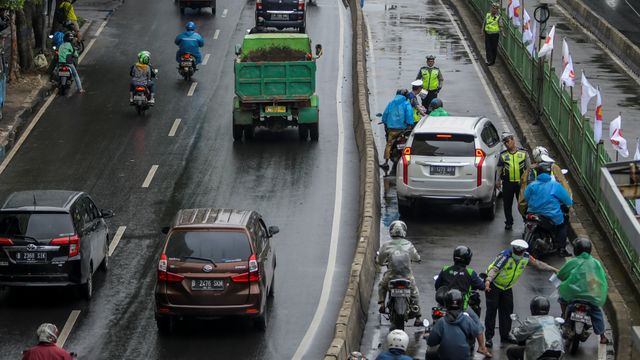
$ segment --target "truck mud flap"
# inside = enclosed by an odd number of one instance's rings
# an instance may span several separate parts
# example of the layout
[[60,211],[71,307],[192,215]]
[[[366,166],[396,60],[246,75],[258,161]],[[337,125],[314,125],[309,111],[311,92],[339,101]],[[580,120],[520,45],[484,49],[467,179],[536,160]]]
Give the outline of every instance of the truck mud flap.
[[239,110],[238,109],[234,109],[233,114],[233,124],[236,125],[252,125],[253,121],[252,112]]
[[300,108],[298,111],[298,123],[301,124],[306,124],[317,123],[318,121],[319,115],[319,111],[317,107],[309,107],[307,108]]

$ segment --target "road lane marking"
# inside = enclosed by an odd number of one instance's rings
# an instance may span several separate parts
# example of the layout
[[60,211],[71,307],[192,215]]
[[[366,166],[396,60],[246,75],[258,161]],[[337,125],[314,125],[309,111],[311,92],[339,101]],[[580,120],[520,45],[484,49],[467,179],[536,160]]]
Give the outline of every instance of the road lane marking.
[[79,310],[72,310],[59,336],[57,341],[57,345],[62,348],[64,345],[81,311]]
[[635,13],[637,15],[640,17],[640,13],[628,2],[630,1],[625,0],[625,2]]
[[114,236],[110,245],[109,246],[109,256],[111,256],[115,250],[121,239],[126,229],[126,226],[120,226],[117,230]]
[[503,113],[499,107],[498,107],[496,99],[489,86],[485,78],[485,74],[481,71],[479,66],[470,48],[466,39],[463,35],[458,24],[454,19],[450,11],[444,4],[442,0],[438,0],[438,1],[447,14],[451,23],[454,25],[456,32],[466,51],[473,65],[474,69],[478,75],[481,81],[483,87],[488,96],[496,114],[499,118],[504,130],[508,130],[507,124]]
[[229,9],[224,9],[222,14],[221,17],[223,18],[227,16],[228,10]]
[[218,39],[220,33],[220,29],[216,29],[216,30],[213,37],[214,40]]
[[206,54],[203,60],[202,65],[206,65],[208,62],[211,54]]
[[193,82],[187,94],[187,96],[193,96],[195,90],[198,83],[197,82]]
[[168,135],[170,137],[176,136],[175,135],[177,130],[181,122],[181,118],[176,118],[172,126]]
[[159,166],[160,165],[152,165],[142,185],[143,188],[148,188]]
[[106,26],[107,22],[107,20],[105,20],[100,26],[96,32],[94,36],[97,37],[99,37],[101,33]]
[[88,52],[92,47],[94,44],[96,40],[96,38],[92,38],[85,50],[80,56],[78,59],[78,64],[82,63],[83,60]]
[[335,0],[338,4],[339,20],[338,70],[336,81],[337,85],[335,101],[336,101],[338,133],[337,165],[336,170],[334,206],[329,252],[320,299],[312,320],[305,334],[292,358],[295,360],[302,359],[309,348],[318,330],[321,323],[326,317],[325,315],[331,291],[335,269],[337,253],[337,245],[339,240],[342,203],[344,157],[344,136],[345,132],[343,116],[342,101],[342,93],[344,58],[344,21],[343,8],[340,3],[340,0]]

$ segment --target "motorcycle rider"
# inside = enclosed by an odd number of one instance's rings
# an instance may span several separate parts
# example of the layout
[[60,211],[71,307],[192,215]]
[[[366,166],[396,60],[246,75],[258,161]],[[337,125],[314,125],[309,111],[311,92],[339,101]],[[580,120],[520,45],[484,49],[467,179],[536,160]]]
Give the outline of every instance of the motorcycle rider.
[[477,338],[479,346],[478,352],[490,358],[492,355],[485,346],[484,330],[478,315],[473,309],[468,308],[470,298],[472,290],[484,290],[484,281],[473,269],[469,267],[472,257],[472,250],[466,246],[457,246],[453,253],[453,258],[454,264],[450,266],[444,266],[437,277],[435,284],[436,291],[442,287],[459,290],[463,295],[464,300],[462,309],[468,313],[480,326],[481,330]]
[[[387,270],[384,274],[379,284],[378,296],[379,312],[384,314],[386,296],[388,289],[388,284],[390,280],[400,276],[406,278],[411,282],[411,299],[412,305],[419,305],[419,293],[410,266],[410,262],[421,262],[420,256],[411,242],[405,238],[407,234],[407,226],[402,220],[395,220],[390,224],[389,229],[391,240],[382,245],[376,259],[376,263],[380,266],[387,266]],[[414,326],[421,326],[422,322],[420,312],[415,314],[415,319]],[[404,260],[405,257],[411,260],[407,263],[395,260],[397,259]]]
[[591,317],[594,333],[600,336],[600,343],[605,344],[609,342],[605,334],[605,324],[601,307],[605,304],[608,290],[608,283],[604,269],[601,263],[591,255],[592,248],[592,244],[590,240],[585,238],[579,238],[574,241],[573,245],[575,257],[565,263],[556,275],[562,282],[558,289],[559,297],[558,302],[560,303],[563,315],[568,316],[566,309],[568,304],[570,308],[575,302],[587,304],[590,308],[589,315]]
[[37,329],[36,333],[38,340],[38,344],[23,352],[22,360],[41,360],[45,359],[66,360],[73,360],[73,355],[56,345],[59,334],[57,327],[53,324],[47,323],[43,323]]
[[564,352],[564,348],[562,334],[558,325],[553,317],[548,315],[550,308],[550,304],[547,298],[542,296],[536,296],[531,300],[530,305],[531,316],[526,319],[521,325],[513,330],[513,335],[519,343],[526,342],[526,346],[514,346],[507,349],[507,356],[509,360],[523,360],[526,352],[526,359],[539,359],[542,357],[560,358]]
[[70,69],[76,83],[77,88],[79,93],[84,93],[79,75],[77,70],[74,64],[78,57],[78,53],[76,49],[73,45],[74,37],[73,33],[67,32],[64,36],[64,42],[60,47],[58,51],[58,63],[59,65],[63,64],[67,65]]
[[467,312],[463,311],[464,298],[461,292],[455,288],[446,292],[444,300],[447,312],[444,317],[436,321],[427,340],[427,345],[430,347],[439,346],[437,353],[437,357],[431,356],[428,350],[426,359],[453,360],[466,360],[471,359],[471,351],[470,346],[482,330],[478,322],[474,321]]
[[408,98],[413,109],[414,123],[418,123],[421,119],[421,118],[427,114],[426,109],[422,105],[422,98],[427,95],[423,91],[423,85],[422,80],[419,79],[412,82],[412,90],[408,94]]
[[413,111],[411,105],[407,99],[406,95],[408,94],[408,90],[398,90],[393,100],[389,102],[384,111],[382,117],[382,121],[385,127],[387,137],[387,141],[384,153],[385,162],[381,166],[382,169],[386,171],[389,169],[389,161],[391,153],[391,147],[394,140],[399,135],[414,124]]
[[437,98],[438,94],[441,89],[444,82],[442,72],[435,64],[435,55],[428,55],[426,58],[426,65],[420,68],[416,77],[416,80],[421,79],[423,83],[423,88],[427,91],[427,95],[423,99],[423,107],[427,108],[433,99]]
[[441,99],[436,98],[431,101],[431,102],[429,106],[429,116],[433,116],[437,117],[442,116],[449,116],[449,114],[443,107],[443,103]]
[[554,241],[559,251],[559,255],[563,257],[572,256],[566,249],[567,233],[567,226],[561,206],[564,205],[568,207],[572,206],[573,202],[571,197],[564,187],[558,181],[552,181],[550,174],[551,170],[551,163],[543,162],[536,167],[537,176],[535,181],[527,186],[524,193],[525,200],[528,205],[528,212],[546,217],[555,224]]
[[[202,56],[199,48],[204,46],[204,40],[202,36],[196,32],[196,25],[193,21],[188,21],[185,26],[186,31],[181,33],[177,35],[174,42],[179,48],[176,54],[176,60],[178,63],[181,62],[181,56],[188,53],[194,56],[196,60],[196,65],[202,63]],[[194,65],[194,70],[198,70],[195,67]]]
[[406,351],[408,347],[409,341],[409,337],[404,331],[400,330],[393,330],[388,334],[386,339],[387,345],[388,350],[379,354],[376,358],[376,360],[412,360],[412,357],[406,355]]
[[155,69],[150,64],[150,52],[145,50],[138,52],[138,62],[130,67],[130,73],[131,78],[130,87],[130,103],[133,104],[133,100],[134,90],[136,86],[146,86],[150,94],[149,105],[155,105],[155,85],[153,80],[156,76]]

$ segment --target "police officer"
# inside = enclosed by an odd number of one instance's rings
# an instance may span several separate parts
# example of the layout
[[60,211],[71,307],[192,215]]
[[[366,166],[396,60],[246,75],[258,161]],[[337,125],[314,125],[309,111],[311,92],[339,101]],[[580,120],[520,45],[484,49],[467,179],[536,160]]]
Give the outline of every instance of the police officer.
[[441,90],[443,83],[443,76],[441,70],[435,64],[435,55],[428,55],[426,58],[426,66],[421,67],[416,77],[416,80],[421,79],[423,83],[423,88],[427,91],[427,95],[422,100],[422,104],[424,108],[428,108],[432,100],[438,96],[438,92]]
[[499,40],[499,36],[501,29],[501,24],[499,10],[499,4],[494,2],[491,6],[491,10],[485,16],[482,27],[485,38],[486,64],[488,66],[494,65],[496,60]]
[[426,109],[422,105],[422,98],[427,95],[423,91],[423,85],[422,80],[419,79],[412,82],[412,90],[408,94],[408,98],[413,110],[413,114],[414,122],[417,123],[421,120],[421,118],[427,114]]
[[495,259],[489,266],[487,270],[487,277],[485,281],[486,312],[485,319],[485,329],[486,347],[491,348],[493,344],[492,341],[495,330],[495,320],[499,308],[499,322],[501,343],[517,343],[515,339],[510,334],[512,322],[510,316],[513,311],[513,297],[512,288],[529,263],[539,270],[558,272],[556,268],[536,259],[527,252],[528,245],[527,242],[521,239],[517,239],[511,242],[511,248],[506,249],[499,253]]
[[505,230],[511,230],[513,225],[512,207],[513,203],[513,198],[519,199],[520,193],[520,182],[523,174],[530,166],[530,160],[528,154],[524,149],[517,147],[514,137],[511,133],[503,133],[502,140],[507,149],[500,153],[499,159],[497,167],[499,178],[496,184],[498,190],[502,185],[503,200],[503,204],[505,216]]

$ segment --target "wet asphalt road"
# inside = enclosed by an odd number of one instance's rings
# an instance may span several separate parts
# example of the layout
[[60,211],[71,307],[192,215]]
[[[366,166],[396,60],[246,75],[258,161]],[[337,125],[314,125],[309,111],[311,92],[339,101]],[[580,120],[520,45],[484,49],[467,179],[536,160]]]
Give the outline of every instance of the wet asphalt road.
[[[299,143],[295,129],[279,133],[258,132],[252,143],[234,144],[231,133],[234,46],[253,23],[254,2],[219,0],[217,14],[190,12],[181,17],[173,1],[127,1],[111,19],[79,68],[87,94],[55,99],[0,178],[0,198],[4,198],[12,191],[27,189],[66,189],[87,191],[101,208],[112,208],[117,215],[109,221],[111,237],[120,225],[127,229],[111,260],[111,269],[107,274],[97,273],[94,298],[88,303],[66,289],[30,289],[26,291],[0,291],[0,358],[18,358],[22,350],[34,343],[34,331],[41,322],[54,322],[61,329],[73,309],[82,311],[64,347],[88,359],[191,359],[202,358],[291,359],[308,327],[318,303],[329,254],[337,172],[343,171],[342,206],[335,271],[327,309],[305,358],[319,359],[329,346],[355,247],[358,206],[358,158],[351,128],[350,23],[344,12],[344,63],[338,60],[339,11],[346,11],[338,0],[325,0],[308,10],[307,30],[314,42],[324,44],[324,57],[318,61],[317,91],[321,100],[320,142]],[[249,322],[232,320],[190,321],[181,324],[176,335],[159,337],[153,316],[153,292],[159,252],[163,239],[159,229],[167,224],[179,208],[208,207],[253,208],[262,214],[269,225],[279,225],[281,232],[273,239],[278,259],[275,298],[270,309],[269,327],[265,333],[255,332]],[[175,68],[173,38],[188,20],[196,21],[205,40],[204,54],[211,53],[208,65],[201,65],[193,80],[199,83],[192,98],[186,96],[191,84],[180,79]],[[152,52],[152,62],[160,71],[157,85],[157,105],[140,118],[127,103],[128,71],[138,51],[144,48]],[[339,101],[344,118],[344,164],[337,168],[338,140],[337,106]],[[152,165],[160,165],[148,189],[141,186]],[[183,119],[174,137],[167,136],[176,117]],[[338,66],[344,65],[344,78],[337,80]],[[336,99],[338,83],[342,88],[342,98]]]
[[640,30],[638,26],[638,21],[640,21],[640,2],[636,0],[581,0],[597,14],[602,17],[615,28],[623,34],[639,47],[640,44]]
[[[409,88],[426,55],[435,54],[436,64],[443,71],[445,82],[439,97],[443,100],[445,109],[452,115],[472,116],[484,115],[493,120],[499,130],[512,127],[501,120],[502,107],[499,103],[497,112],[483,87],[481,81],[461,40],[440,2],[431,0],[417,4],[410,4],[377,0],[367,0],[364,8],[371,36],[368,58],[371,113],[382,112],[397,88]],[[422,205],[415,211],[418,215],[406,220],[408,227],[408,236],[422,256],[422,263],[412,265],[420,293],[420,301],[423,315],[430,319],[430,308],[435,305],[434,277],[443,266],[451,263],[453,248],[464,243],[472,248],[474,255],[471,266],[479,272],[484,272],[497,253],[508,246],[513,239],[521,237],[524,225],[516,220],[513,231],[505,231],[502,204],[500,200],[495,220],[488,222],[480,218],[475,207],[455,206],[447,207]],[[553,314],[560,314],[553,287],[547,280],[551,274],[529,268],[514,288],[515,312],[523,317],[529,314],[529,301],[536,295],[550,296]],[[385,338],[389,330],[389,322],[377,313],[377,286],[370,304],[367,326],[360,349],[370,358],[374,358],[384,347]],[[395,192],[395,177],[385,177],[381,226],[382,242],[387,240],[388,225],[399,217]],[[411,338],[409,354],[418,359],[424,359],[427,343],[420,338],[424,329],[409,326],[407,331]],[[596,337],[592,336],[587,343],[582,344],[577,355],[569,358],[592,359],[598,351]],[[501,347],[496,333],[493,351],[494,359],[506,359],[506,347]],[[376,130],[378,149],[381,155],[384,143],[382,126],[378,126]],[[561,267],[562,261],[559,257],[549,257],[548,262],[557,267]],[[486,309],[483,296],[483,315]],[[484,57],[473,57],[482,62]]]

